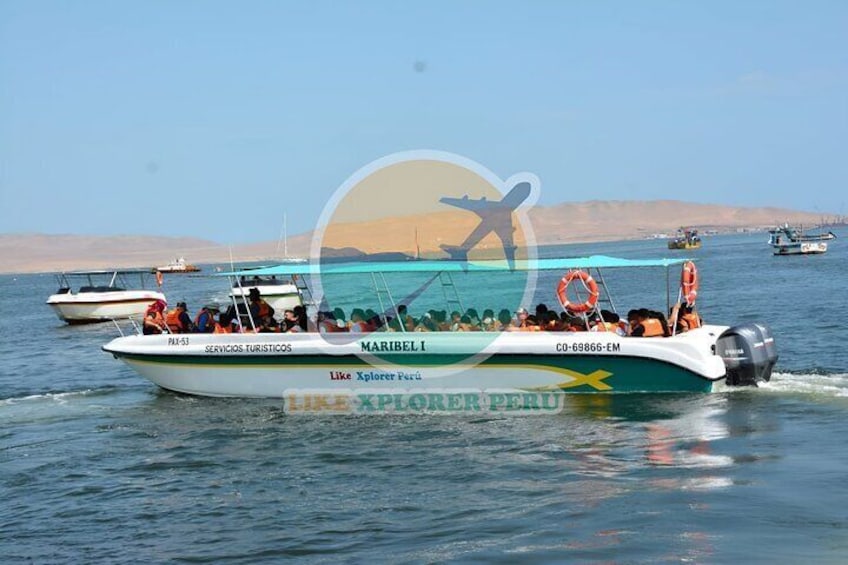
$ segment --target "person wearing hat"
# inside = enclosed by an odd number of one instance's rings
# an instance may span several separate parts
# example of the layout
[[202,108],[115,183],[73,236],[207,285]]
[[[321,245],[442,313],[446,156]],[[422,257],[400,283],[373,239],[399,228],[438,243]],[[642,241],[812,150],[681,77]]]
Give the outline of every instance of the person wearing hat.
[[196,317],[194,323],[196,333],[213,333],[215,328],[215,317],[220,311],[218,304],[207,304],[201,308]]
[[161,334],[167,327],[163,313],[167,305],[161,298],[150,305],[147,310],[143,322],[142,331],[144,335],[150,335]]
[[187,306],[186,302],[182,301],[177,303],[176,308],[167,312],[165,319],[167,325],[171,333],[188,333],[193,331],[194,326],[187,312]]
[[511,330],[520,330],[526,328],[528,324],[527,320],[529,313],[525,308],[521,307],[515,311],[515,316]]

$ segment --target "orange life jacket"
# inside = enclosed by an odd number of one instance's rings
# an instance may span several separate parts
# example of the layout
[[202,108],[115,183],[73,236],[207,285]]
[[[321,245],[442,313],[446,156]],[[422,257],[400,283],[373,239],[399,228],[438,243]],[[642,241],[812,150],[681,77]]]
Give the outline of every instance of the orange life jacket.
[[341,329],[335,321],[331,320],[323,320],[321,323],[321,327],[325,333],[337,333],[342,332],[347,330]]
[[639,323],[644,327],[644,332],[641,337],[661,337],[665,335],[663,328],[659,320],[655,318],[647,318]]
[[267,303],[267,302],[261,299],[257,302],[258,310],[258,315],[260,319],[267,317],[271,315],[271,307]]
[[144,321],[151,320],[156,327],[156,331],[151,328],[147,331],[158,333],[162,333],[162,329],[165,324],[165,319],[160,311],[154,311],[147,314]]
[[604,322],[599,322],[592,328],[596,331],[601,332],[615,332],[619,329],[619,325],[615,323],[611,322],[607,322],[603,321]]
[[693,312],[691,313],[686,313],[681,316],[681,323],[685,326],[686,330],[692,330],[701,327],[701,321],[699,316]]
[[214,330],[213,333],[218,334],[228,334],[232,333],[232,325],[222,326],[219,322],[215,322]]
[[173,309],[168,312],[165,318],[165,322],[172,333],[180,333],[184,331],[183,323],[180,319],[180,313],[179,309]]

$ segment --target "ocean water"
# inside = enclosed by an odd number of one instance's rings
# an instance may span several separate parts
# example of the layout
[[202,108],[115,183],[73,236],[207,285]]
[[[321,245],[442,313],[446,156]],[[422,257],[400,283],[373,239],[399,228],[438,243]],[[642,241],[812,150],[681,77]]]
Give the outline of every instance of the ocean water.
[[[772,381],[763,387],[703,395],[573,396],[561,414],[544,416],[287,416],[280,401],[195,398],[160,391],[99,349],[118,332],[111,323],[70,328],[59,321],[44,302],[56,287],[52,275],[0,275],[0,554],[4,563],[159,562],[258,563],[292,558],[319,563],[399,562],[844,563],[848,560],[848,362],[845,325],[848,230],[840,230],[827,255],[811,257],[772,257],[764,234],[707,237],[702,250],[684,252],[697,259],[702,278],[699,302],[703,318],[720,324],[760,320],[772,326],[781,358]],[[665,307],[665,275],[660,269],[647,276],[620,271],[607,276],[619,310],[640,306]],[[628,257],[669,257],[662,240],[567,246],[542,250],[545,255],[607,254]],[[185,299],[191,308],[226,295],[226,282],[208,277],[174,276],[165,279],[170,302]],[[456,284],[480,307],[496,307],[516,296],[508,281],[476,282],[459,276]],[[559,273],[540,277],[536,299],[550,303]],[[368,289],[362,281],[340,281],[334,291],[354,297]]]

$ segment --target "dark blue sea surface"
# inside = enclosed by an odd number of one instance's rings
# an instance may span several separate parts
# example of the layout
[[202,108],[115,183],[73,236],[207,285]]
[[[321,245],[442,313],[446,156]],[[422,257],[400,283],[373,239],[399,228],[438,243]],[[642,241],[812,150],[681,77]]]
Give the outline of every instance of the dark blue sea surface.
[[[758,320],[772,327],[781,356],[773,380],[761,388],[709,394],[572,396],[561,414],[541,416],[288,416],[279,400],[212,399],[174,395],[157,388],[99,349],[118,333],[112,323],[73,327],[61,323],[44,302],[57,286],[51,275],[0,275],[0,554],[4,563],[161,562],[258,563],[294,557],[306,562],[397,562],[846,563],[848,556],[848,355],[844,315],[848,307],[848,229],[821,256],[773,257],[764,233],[707,237],[701,250],[669,252],[662,240],[563,246],[541,250],[543,255],[605,254],[633,258],[687,255],[697,259],[702,279],[699,302],[703,318],[722,325]],[[606,277],[620,311],[639,306],[665,309],[665,271],[609,272]],[[228,288],[222,278],[166,276],[168,301],[187,300],[191,310],[210,300],[224,300]],[[483,284],[461,274],[456,285],[478,308],[497,308],[517,292],[496,279]],[[535,300],[550,303],[560,272],[541,275]],[[339,282],[336,291],[354,297],[368,290],[365,282],[352,280]]]

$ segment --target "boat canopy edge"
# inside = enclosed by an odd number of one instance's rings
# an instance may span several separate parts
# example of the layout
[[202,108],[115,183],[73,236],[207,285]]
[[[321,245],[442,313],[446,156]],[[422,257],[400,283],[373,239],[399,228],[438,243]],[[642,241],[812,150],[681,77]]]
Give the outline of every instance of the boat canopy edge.
[[105,275],[119,274],[123,275],[132,274],[152,274],[152,269],[148,268],[149,269],[132,268],[128,269],[117,268],[115,269],[105,269],[82,271],[59,271],[54,274],[59,275],[72,276]]
[[367,262],[329,263],[321,265],[316,263],[302,264],[282,264],[270,267],[245,269],[214,274],[217,276],[254,276],[330,274],[441,272],[493,272],[555,270],[559,271],[573,269],[606,268],[665,267],[685,263],[688,258],[636,259],[627,259],[598,255],[586,257],[566,258],[544,258],[533,261],[527,260],[517,260],[512,268],[506,261],[452,261],[418,260],[387,262]]

